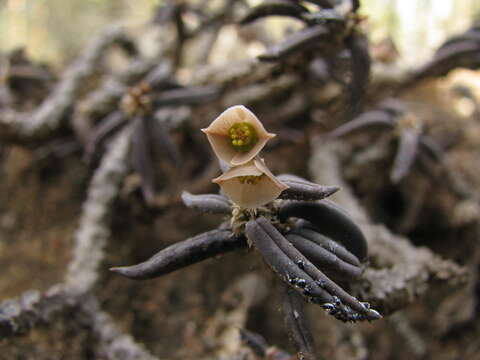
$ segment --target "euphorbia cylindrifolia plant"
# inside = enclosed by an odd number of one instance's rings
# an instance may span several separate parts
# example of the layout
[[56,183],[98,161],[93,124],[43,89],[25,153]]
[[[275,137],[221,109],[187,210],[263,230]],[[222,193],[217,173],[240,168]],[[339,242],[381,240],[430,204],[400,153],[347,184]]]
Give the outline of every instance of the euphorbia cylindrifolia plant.
[[[293,175],[281,175],[275,178],[259,154],[267,142],[276,135],[267,132],[255,115],[243,106],[239,105],[227,109],[202,132],[206,134],[215,154],[229,166],[222,175],[212,180],[222,188],[220,194],[194,195],[184,191],[182,198],[186,206],[200,211],[224,214],[229,217],[218,228],[170,246],[160,251],[145,262],[132,266],[111,268],[112,271],[133,279],[149,279],[164,275],[178,269],[227,252],[248,247],[254,250],[285,284],[288,289],[287,297],[302,297],[312,303],[320,305],[329,314],[342,321],[349,322],[380,319],[381,315],[366,303],[359,301],[340,286],[361,277],[367,258],[367,243],[361,230],[341,208],[325,198],[337,191],[339,187],[319,185]],[[291,314],[304,314],[297,308],[300,301],[287,302],[296,306],[286,306],[287,316],[301,325],[287,321],[299,351],[306,355],[312,347],[304,342],[310,337],[303,323],[304,319]]]

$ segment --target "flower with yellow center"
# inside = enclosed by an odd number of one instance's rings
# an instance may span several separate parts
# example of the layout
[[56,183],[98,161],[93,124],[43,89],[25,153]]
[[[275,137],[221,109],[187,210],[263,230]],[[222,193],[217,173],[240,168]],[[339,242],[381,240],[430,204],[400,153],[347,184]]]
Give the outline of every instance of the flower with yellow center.
[[263,161],[263,160],[257,157],[249,162],[232,168],[220,176],[211,181],[217,183],[222,189],[225,194],[235,203],[243,208],[255,208],[268,203],[274,200],[279,196],[281,192],[285,190],[289,187],[281,182],[272,174]]
[[263,125],[252,112],[242,105],[237,105],[231,107],[226,110],[211,123],[209,127],[202,130],[206,135],[217,157],[232,166],[236,166],[244,164],[250,161],[258,154],[268,141],[276,135],[269,133],[265,130]]

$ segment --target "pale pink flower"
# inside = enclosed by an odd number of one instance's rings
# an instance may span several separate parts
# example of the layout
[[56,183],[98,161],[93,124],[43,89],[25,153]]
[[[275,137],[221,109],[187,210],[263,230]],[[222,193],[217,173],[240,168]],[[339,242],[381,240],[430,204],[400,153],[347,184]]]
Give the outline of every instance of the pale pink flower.
[[236,166],[244,164],[253,159],[262,149],[268,141],[276,135],[269,133],[265,130],[264,126],[252,112],[242,105],[236,105],[227,109],[212,122],[209,127],[202,130],[206,135],[217,157],[232,166]]
[[235,203],[243,208],[254,208],[263,205],[276,199],[282,191],[288,188],[288,186],[279,181],[270,171],[265,164],[260,158],[256,158],[248,163],[234,167],[212,181],[220,186],[225,194]]

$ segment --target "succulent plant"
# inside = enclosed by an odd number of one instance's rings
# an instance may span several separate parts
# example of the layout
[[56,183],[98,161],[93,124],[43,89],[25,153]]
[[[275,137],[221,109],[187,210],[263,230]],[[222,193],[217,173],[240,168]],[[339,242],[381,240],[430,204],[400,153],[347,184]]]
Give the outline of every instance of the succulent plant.
[[345,85],[348,93],[349,108],[347,112],[347,118],[351,118],[362,110],[370,74],[371,61],[368,46],[368,41],[358,25],[365,19],[357,13],[360,3],[355,0],[343,0],[339,1],[319,0],[292,1],[288,0],[266,0],[251,8],[240,21],[240,25],[247,25],[255,21],[271,16],[285,16],[302,22],[306,27],[289,35],[282,41],[269,47],[258,59],[267,62],[280,62],[296,55],[303,61],[311,61],[309,67],[309,77],[321,79],[332,76],[338,69],[338,65],[332,65],[342,61],[346,53],[349,57],[350,69],[350,75],[344,78],[349,80],[339,80],[340,84]]
[[[193,195],[185,191],[181,196],[186,206],[205,212],[224,214],[230,217],[217,228],[167,247],[146,261],[132,266],[111,268],[115,272],[133,279],[148,279],[158,277],[206,259],[232,251],[247,248],[254,249],[291,291],[287,291],[288,296],[301,296],[312,303],[319,304],[328,313],[341,321],[350,322],[378,319],[382,316],[367,303],[359,301],[338,284],[358,279],[362,274],[367,258],[367,243],[361,230],[341,208],[324,198],[337,191],[339,187],[318,185],[293,175],[282,175],[276,178],[258,156],[252,160],[231,168],[213,181],[221,186],[223,194]],[[252,114],[243,107],[237,106],[226,111],[239,111],[245,114]],[[229,123],[224,129],[226,134],[240,122]],[[296,343],[300,353],[312,346]],[[298,305],[290,310],[299,313]],[[246,118],[239,116],[237,120],[241,122]],[[237,147],[230,141],[231,148]],[[287,318],[295,316],[286,313]]]
[[432,59],[418,69],[413,72],[409,79],[405,82],[404,87],[407,87],[419,81],[430,78],[444,76],[452,70],[457,68],[478,69],[480,66],[480,22],[476,21],[468,30],[461,34],[452,37],[444,42],[436,51]]
[[329,135],[330,138],[337,138],[364,131],[385,130],[392,131],[398,140],[398,146],[397,151],[391,171],[390,178],[393,183],[398,183],[409,174],[416,160],[442,163],[444,156],[441,148],[434,139],[425,133],[421,119],[407,109],[403,103],[391,100],[387,100],[380,105],[377,109],[370,111],[364,112],[354,119],[344,124],[332,131]]
[[174,164],[179,162],[179,153],[170,137],[167,131],[152,131],[155,122],[161,125],[159,110],[165,107],[192,104],[197,104],[210,101],[218,96],[219,91],[216,87],[208,86],[197,86],[183,87],[171,76],[169,68],[162,64],[155,67],[149,72],[135,85],[125,89],[123,95],[118,103],[118,109],[105,117],[92,129],[86,141],[85,159],[91,163],[101,150],[101,145],[111,138],[128,124],[133,123],[131,163],[133,169],[139,176],[142,195],[146,203],[152,207],[155,203],[155,185],[156,181],[154,171],[152,149],[157,141],[162,145],[165,151],[165,157]]

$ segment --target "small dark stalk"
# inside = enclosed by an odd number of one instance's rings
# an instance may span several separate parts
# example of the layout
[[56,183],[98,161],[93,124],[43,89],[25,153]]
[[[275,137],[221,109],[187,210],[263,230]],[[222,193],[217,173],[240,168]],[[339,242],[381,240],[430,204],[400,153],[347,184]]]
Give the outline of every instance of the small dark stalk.
[[314,351],[314,341],[306,320],[303,309],[304,305],[304,302],[300,295],[290,288],[286,288],[283,304],[283,309],[286,327],[288,329],[290,337],[297,349],[297,355],[299,359],[308,360],[315,360]]

